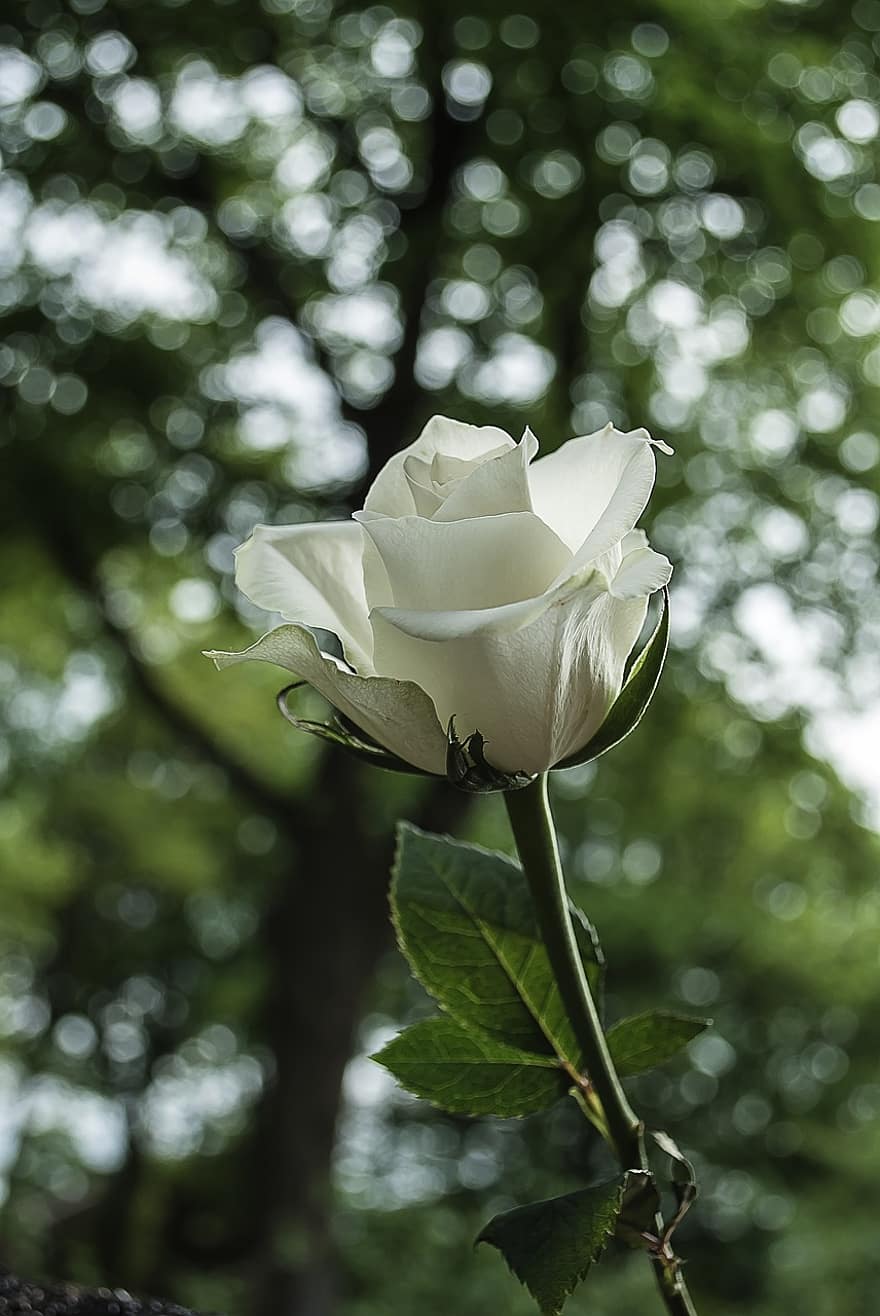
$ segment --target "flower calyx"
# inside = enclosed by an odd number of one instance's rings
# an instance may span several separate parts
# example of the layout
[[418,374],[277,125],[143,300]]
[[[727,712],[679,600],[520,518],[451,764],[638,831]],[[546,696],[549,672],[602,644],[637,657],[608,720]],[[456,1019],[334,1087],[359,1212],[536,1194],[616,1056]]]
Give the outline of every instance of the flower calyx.
[[451,716],[447,728],[447,778],[455,786],[466,793],[482,794],[522,789],[534,781],[536,776],[523,772],[508,773],[498,770],[487,761],[484,751],[486,742],[478,728],[462,740],[456,732],[454,716]]

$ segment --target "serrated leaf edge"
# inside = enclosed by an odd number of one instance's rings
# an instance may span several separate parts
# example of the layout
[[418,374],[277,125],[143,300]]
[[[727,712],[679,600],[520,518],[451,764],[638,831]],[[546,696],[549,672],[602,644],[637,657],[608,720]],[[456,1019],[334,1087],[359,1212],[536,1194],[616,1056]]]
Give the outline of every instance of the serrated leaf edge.
[[[480,1117],[488,1112],[469,1109],[463,1104],[449,1105],[410,1086],[396,1069],[391,1066],[383,1057],[397,1042],[414,1029],[437,1020],[444,1020],[459,1029],[466,1035],[485,1042],[494,1048],[500,1048],[508,1054],[499,1058],[486,1059],[470,1062],[450,1060],[445,1064],[466,1066],[470,1063],[487,1065],[514,1066],[557,1072],[561,1082],[567,1077],[566,1072],[555,1057],[528,1052],[501,1041],[472,1024],[464,1025],[450,1014],[446,1013],[416,1021],[401,1030],[378,1051],[370,1055],[370,1059],[379,1064],[407,1091],[437,1108],[450,1113]],[[515,1119],[527,1118],[537,1110],[513,1114],[495,1115],[494,1118]],[[438,1066],[445,1062],[434,1060],[424,1060],[424,1064]],[[568,1093],[561,1085],[557,1100],[561,1100]],[[542,1109],[546,1109],[555,1102],[550,1102]]]
[[[586,1277],[591,1267],[599,1261],[610,1239],[614,1236],[629,1179],[628,1171],[617,1179],[607,1180],[581,1191],[589,1191],[612,1185],[616,1186],[617,1203],[612,1226],[606,1229],[602,1237],[598,1240],[587,1264],[576,1273],[571,1283],[564,1283],[562,1301],[557,1305],[545,1306],[532,1288],[528,1280],[523,1277],[497,1242],[487,1237],[487,1233],[496,1222],[517,1212],[553,1203],[559,1198],[542,1199],[536,1202],[517,1207],[493,1217],[476,1238],[474,1244],[475,1249],[480,1243],[487,1243],[498,1250],[512,1274],[529,1292],[538,1304],[543,1316],[561,1316],[562,1308],[566,1300]],[[607,1201],[613,1200],[610,1192]],[[564,1194],[560,1196],[572,1196],[577,1194]]]
[[[440,835],[423,831],[410,823],[401,821],[397,830],[398,837],[390,887],[391,918],[398,944],[414,976],[437,1003],[443,1012],[465,1027],[455,1010],[448,1007],[424,981],[406,945],[398,915],[397,892],[399,887],[401,863],[406,835],[411,834],[432,840],[449,842],[458,848],[471,850],[508,865],[519,875],[522,869],[505,855],[473,843],[457,841],[447,835]],[[538,1003],[524,997],[514,983],[509,967],[495,946],[484,933],[485,925],[461,899],[459,895],[447,886],[447,889],[467,916],[484,937],[506,973],[525,1007],[552,1048],[553,1054],[560,1060],[572,1065],[575,1061],[563,1054],[563,1049],[556,1038],[550,1035],[542,1018],[542,1010]],[[590,925],[587,919],[587,931]]]

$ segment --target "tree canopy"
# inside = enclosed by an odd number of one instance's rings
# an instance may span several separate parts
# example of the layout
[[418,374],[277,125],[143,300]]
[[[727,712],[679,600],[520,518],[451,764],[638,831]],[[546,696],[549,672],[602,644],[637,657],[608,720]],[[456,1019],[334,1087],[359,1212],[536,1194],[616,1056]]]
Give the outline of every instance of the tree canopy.
[[[602,1153],[572,1111],[545,1125],[453,1119],[400,1095],[367,1055],[429,1008],[391,944],[385,893],[396,817],[511,849],[500,805],[365,769],[293,732],[273,708],[284,675],[259,668],[213,674],[199,650],[242,647],[266,622],[232,586],[232,551],[257,522],[339,518],[360,504],[370,476],[436,412],[536,434],[545,450],[606,423],[648,427],[677,450],[661,461],[651,540],[674,561],[671,660],[647,719],[613,754],[554,779],[570,877],[607,947],[609,1012],[635,1012],[657,998],[714,1015],[715,1029],[691,1043],[691,1060],[635,1080],[640,1109],[675,1135],[696,1159],[705,1193],[681,1230],[693,1290],[710,1310],[873,1312],[878,1087],[876,806],[855,789],[871,780],[870,710],[877,702],[880,328],[879,0],[676,0],[525,3],[335,5],[329,0],[27,0],[0,27],[0,274],[4,561],[0,629],[2,1168],[4,1261],[30,1272],[159,1292],[190,1307],[281,1316],[431,1313],[461,1312],[530,1311],[496,1258],[469,1248],[484,1219],[569,1174],[573,1188]],[[644,1279],[620,1257],[634,1310]],[[613,1308],[598,1275],[589,1311]]]

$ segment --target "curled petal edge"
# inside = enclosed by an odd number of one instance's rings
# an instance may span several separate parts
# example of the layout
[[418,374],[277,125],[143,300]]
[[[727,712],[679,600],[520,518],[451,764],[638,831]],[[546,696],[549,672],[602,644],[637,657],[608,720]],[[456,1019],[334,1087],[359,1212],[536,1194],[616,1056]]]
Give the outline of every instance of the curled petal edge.
[[[431,699],[416,683],[369,675],[359,675],[338,659],[320,649],[315,636],[306,626],[288,623],[271,631],[245,650],[238,652],[210,651],[205,654],[221,669],[248,660],[266,661],[286,669],[300,682],[308,684],[326,699],[341,720],[340,727],[367,749],[374,744],[392,760],[398,759],[429,775],[443,775],[446,751],[444,734]],[[407,754],[405,761],[397,751],[398,747]]]
[[331,705],[331,717],[328,724],[298,717],[291,710],[288,703],[289,696],[297,690],[308,687],[308,681],[296,681],[283,688],[276,697],[277,707],[287,722],[299,731],[307,733],[343,748],[361,760],[374,766],[411,775],[429,776],[434,775],[403,760],[380,745]]

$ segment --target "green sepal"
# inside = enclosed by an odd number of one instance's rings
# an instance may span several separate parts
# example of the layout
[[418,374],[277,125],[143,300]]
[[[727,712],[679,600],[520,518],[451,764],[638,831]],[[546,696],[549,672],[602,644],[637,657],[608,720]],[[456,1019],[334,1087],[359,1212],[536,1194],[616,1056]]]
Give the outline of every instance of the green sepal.
[[616,1237],[631,1248],[650,1251],[656,1251],[657,1241],[658,1215],[661,1205],[660,1195],[653,1175],[649,1171],[631,1170],[628,1174],[623,1201],[616,1228]]
[[566,768],[589,763],[615,746],[633,731],[645,712],[657,688],[668,649],[669,623],[669,601],[668,590],[665,586],[662,591],[661,612],[654,630],[632,667],[622,688],[602,724],[587,745],[556,764],[554,768]]
[[465,1028],[451,1018],[442,1016],[423,1020],[405,1029],[372,1058],[389,1070],[405,1089],[449,1112],[473,1116],[488,1115],[504,1118],[523,1117],[545,1109],[566,1095],[572,1081],[552,1058],[522,1051],[484,1033]]
[[524,772],[505,773],[495,768],[486,760],[484,750],[486,741],[478,729],[473,732],[462,741],[455,730],[455,719],[451,716],[447,729],[447,776],[450,782],[459,789],[469,794],[486,794],[521,789],[533,782],[535,777]]
[[713,1020],[657,1009],[621,1020],[607,1031],[607,1043],[618,1074],[624,1078],[645,1072],[668,1061],[693,1039],[712,1024]]
[[[399,841],[391,888],[392,916],[400,946],[415,976],[446,1012],[466,1028],[475,1029],[507,1045],[539,1055],[555,1055],[580,1073],[581,1057],[538,930],[530,890],[521,868],[505,856],[474,846],[425,833],[406,823],[399,828]],[[582,912],[571,906],[578,942],[591,988],[600,995],[603,961],[594,932]]]
[[331,722],[324,723],[301,718],[292,713],[287,703],[288,696],[293,692],[308,686],[308,682],[300,681],[290,684],[281,690],[276,698],[277,705],[284,718],[299,731],[308,733],[347,750],[360,760],[388,770],[414,775],[429,776],[433,775],[401,759],[380,745],[335,708],[331,709]]
[[669,1157],[672,1164],[672,1172],[670,1179],[676,1196],[677,1208],[676,1216],[667,1229],[669,1235],[698,1195],[698,1188],[694,1167],[690,1160],[682,1153],[674,1139],[666,1132],[652,1129],[651,1136],[661,1150]]
[[511,1210],[495,1216],[478,1236],[476,1243],[486,1242],[499,1250],[513,1273],[533,1296],[543,1316],[559,1316],[565,1301],[600,1256],[616,1228],[629,1176],[624,1175],[589,1188]]

